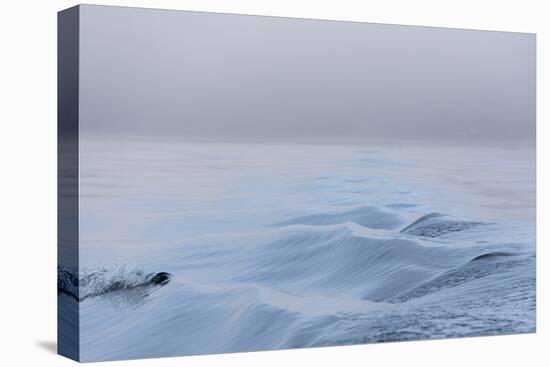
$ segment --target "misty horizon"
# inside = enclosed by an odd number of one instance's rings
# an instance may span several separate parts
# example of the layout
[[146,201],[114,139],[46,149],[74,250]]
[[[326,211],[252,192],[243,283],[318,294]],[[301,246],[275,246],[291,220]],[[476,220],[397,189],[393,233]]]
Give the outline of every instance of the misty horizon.
[[89,135],[119,135],[161,137],[194,140],[361,143],[380,141],[535,142],[535,36],[530,34],[407,26],[179,11],[154,11],[136,8],[123,8],[85,5],[81,13],[80,132]]

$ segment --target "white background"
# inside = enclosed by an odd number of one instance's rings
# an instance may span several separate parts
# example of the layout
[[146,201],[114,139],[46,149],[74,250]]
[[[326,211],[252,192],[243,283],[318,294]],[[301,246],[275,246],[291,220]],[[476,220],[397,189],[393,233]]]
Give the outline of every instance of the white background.
[[[75,363],[54,354],[56,335],[56,12],[78,3],[60,0],[14,1],[3,1],[0,7],[0,234],[0,366],[67,366]],[[549,165],[545,160],[550,154],[548,124],[549,85],[550,37],[548,14],[544,1],[470,0],[388,0],[384,1],[234,0],[158,1],[97,1],[98,4],[119,5],[342,20],[528,32],[537,33],[538,52],[538,168],[538,234],[537,245],[538,334],[417,342],[395,343],[271,352],[262,352],[101,363],[107,366],[224,366],[336,365],[357,366],[373,365],[466,366],[488,365],[497,366],[536,366],[550,363],[550,338],[548,308],[548,256],[546,248],[550,233],[543,226],[549,223]]]

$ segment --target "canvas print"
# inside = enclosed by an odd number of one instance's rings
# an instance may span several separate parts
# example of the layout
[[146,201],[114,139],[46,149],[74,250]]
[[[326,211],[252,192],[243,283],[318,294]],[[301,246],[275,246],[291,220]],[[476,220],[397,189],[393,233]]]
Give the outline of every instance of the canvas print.
[[535,34],[531,34],[86,5],[59,12],[59,242],[58,284],[59,354],[81,361],[90,361],[283,349],[536,332],[535,223]]

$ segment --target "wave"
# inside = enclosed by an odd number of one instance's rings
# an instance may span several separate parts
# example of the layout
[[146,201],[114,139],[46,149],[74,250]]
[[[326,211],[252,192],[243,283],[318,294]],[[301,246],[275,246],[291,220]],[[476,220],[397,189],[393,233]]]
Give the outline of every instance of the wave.
[[57,286],[58,292],[74,298],[78,300],[79,289],[79,280],[77,275],[78,271],[74,269],[58,265],[57,270],[58,275],[57,278]]
[[[473,335],[532,330],[534,320],[521,316],[534,305],[534,277],[528,270],[534,268],[531,253],[520,251],[521,245],[499,241],[489,224],[436,213],[425,215],[401,229],[373,229],[348,219],[349,211],[324,214],[317,217],[298,217],[285,224],[255,232],[213,235],[198,238],[167,251],[165,264],[170,273],[146,273],[142,270],[119,266],[83,271],[78,278],[81,299],[94,298],[81,304],[87,330],[82,339],[86,352],[98,359],[169,355],[243,351]],[[139,287],[157,287],[155,276],[161,284],[171,283],[145,302],[133,303],[144,310],[139,322],[135,322],[135,307],[106,307],[104,297],[96,297],[110,293],[125,294]],[[76,279],[68,271],[62,283],[73,287]],[[123,348],[108,348],[114,337]],[[123,320],[106,327],[104,319]],[[491,240],[478,244],[480,238]]]
[[492,252],[479,255],[455,268],[451,269],[424,283],[420,286],[391,298],[387,302],[396,303],[400,303],[404,302],[443,290],[448,290],[485,277],[500,273],[515,268],[529,260],[519,255],[506,252]]
[[[269,229],[256,236],[251,234],[215,237],[211,243],[205,242],[175,249],[171,264],[178,263],[175,269],[183,274],[193,274],[197,281],[220,282],[254,283],[271,288],[302,295],[341,296],[377,302],[397,299],[396,297],[430,288],[428,282],[440,283],[435,279],[467,263],[512,255],[504,251],[487,251],[488,246],[449,246],[445,243],[428,242],[423,237],[434,237],[458,233],[477,226],[484,226],[489,223],[471,221],[439,213],[426,214],[399,231],[369,229],[356,221],[331,224],[349,218],[351,214],[363,216],[384,213],[372,207],[363,207],[351,211],[296,218],[278,227]],[[130,269],[124,266],[115,266],[82,271],[78,279],[64,269],[60,274],[59,288],[61,292],[75,295],[81,300],[115,291],[150,285],[165,285],[170,279],[170,273],[147,273],[140,269]]]
[[[135,354],[152,357],[157,355],[218,353],[227,351],[240,352],[265,349],[313,346],[320,335],[350,315],[356,315],[378,307],[374,304],[365,301],[326,297],[306,297],[280,291],[254,283],[229,284],[223,283],[214,285],[194,282],[181,277],[176,277],[170,288],[170,292],[163,292],[151,299],[147,307],[154,311],[154,317],[142,317],[139,323],[131,322],[133,309],[128,312],[129,318],[114,325],[107,325],[96,322],[120,313],[120,309],[104,308],[101,297],[83,304],[82,312],[89,321],[88,333],[83,335],[82,343],[87,346],[85,352],[99,359],[125,358],[130,350]],[[124,341],[124,348],[114,349],[107,347],[114,340]]]
[[428,237],[437,237],[456,232],[467,230],[475,227],[488,225],[489,223],[484,222],[472,221],[435,212],[423,216],[418,219],[401,230],[400,233],[408,234],[417,236]]
[[[500,255],[499,249],[508,246],[489,243],[482,246],[464,237],[460,237],[462,232],[477,226],[484,228],[485,223],[466,220],[438,213],[433,213],[422,217],[401,230],[371,229],[354,222],[321,225],[319,221],[313,221],[313,216],[308,217],[312,223],[305,224],[302,216],[289,221],[283,226],[266,230],[257,235],[220,236],[198,244],[177,249],[178,260],[182,265],[181,272],[192,273],[196,279],[208,281],[252,282],[276,289],[307,295],[341,296],[373,301],[383,301],[416,288],[442,274],[475,258],[479,260]],[[444,241],[433,242],[430,238],[436,233],[441,237],[445,231],[454,238],[446,236]],[[318,218],[331,218],[337,215],[329,213]],[[491,246],[496,246],[497,250],[487,252]],[[432,236],[423,235],[429,228]],[[455,246],[454,242],[460,242],[461,246]],[[481,237],[479,232],[475,238]]]
[[275,233],[267,240],[238,254],[231,260],[232,266],[230,271],[238,274],[232,278],[237,281],[251,281],[278,288],[306,294],[340,295],[375,301],[379,301],[420,284],[434,276],[464,261],[473,255],[470,251],[442,246],[427,245],[420,239],[404,238],[396,234],[366,231],[355,223],[346,223],[324,227],[302,226],[288,227]]
[[90,297],[98,296],[117,291],[133,289],[140,287],[153,286],[162,286],[170,282],[171,274],[166,272],[146,273],[142,269],[130,268],[124,265],[116,265],[111,267],[101,267],[93,270],[87,269],[82,270],[78,276],[72,270],[58,265],[58,292],[65,294],[80,301],[82,301]]
[[330,212],[306,215],[297,217],[286,221],[278,222],[279,226],[298,224],[321,226],[328,225],[339,224],[347,222],[352,222],[368,228],[377,229],[393,229],[398,227],[403,224],[402,218],[396,214],[382,210],[376,207],[363,206],[349,210],[338,212]]
[[[410,299],[391,299],[376,302],[349,297],[296,293],[256,282],[205,282],[180,276],[173,276],[170,288],[151,299],[147,308],[155,313],[153,317],[143,317],[138,324],[130,321],[108,326],[93,321],[105,319],[105,312],[119,315],[120,309],[105,309],[100,297],[84,304],[83,311],[89,319],[89,327],[99,329],[84,336],[83,343],[89,346],[86,352],[106,359],[127,357],[128,350],[150,356],[177,354],[191,354],[214,353],[231,351],[238,352],[269,349],[290,348],[414,339],[487,334],[524,330],[528,331],[532,321],[510,316],[504,312],[485,315],[485,310],[479,305],[460,308],[445,308],[446,298],[403,307]],[[474,280],[500,273],[506,279],[514,267],[510,263],[508,267],[496,267],[492,271],[478,274]],[[106,348],[106,343],[113,340],[105,335],[115,335],[115,339],[123,340],[125,348],[115,349]],[[493,258],[471,259],[466,263],[478,265],[486,261],[494,261],[495,265],[503,258]],[[432,287],[433,293],[449,287],[440,281],[440,288]],[[448,273],[449,278],[459,279],[461,275]],[[460,288],[461,283],[453,282],[451,287]],[[470,329],[464,326],[469,323],[476,326]],[[515,289],[518,285],[511,283],[509,289]],[[136,311],[131,309],[127,312],[131,315]],[[492,296],[492,302],[497,301],[497,297]]]
[[490,260],[502,257],[506,257],[513,256],[514,254],[507,252],[502,252],[496,251],[494,252],[490,252],[479,255],[469,261],[471,261]]

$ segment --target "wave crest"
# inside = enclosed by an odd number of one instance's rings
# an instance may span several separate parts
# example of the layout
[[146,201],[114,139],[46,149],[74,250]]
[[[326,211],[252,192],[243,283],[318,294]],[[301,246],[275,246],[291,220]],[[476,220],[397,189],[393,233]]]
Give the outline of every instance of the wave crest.
[[395,229],[404,223],[401,217],[393,213],[376,207],[367,206],[363,206],[349,210],[338,212],[330,212],[300,216],[289,220],[278,223],[279,226],[292,225],[298,224],[307,225],[322,226],[346,223],[347,222],[352,222],[371,229]]
[[489,223],[484,222],[472,221],[439,213],[431,213],[421,217],[401,230],[400,233],[401,233],[424,237],[437,237],[452,233],[470,229],[474,227],[488,225]]
[[87,298],[101,295],[115,291],[145,286],[162,286],[168,283],[171,275],[165,272],[151,273],[146,273],[142,269],[129,267],[125,265],[116,265],[109,267],[102,267],[94,269],[83,269],[77,277],[75,272],[61,266],[58,267],[58,291],[81,301]]

